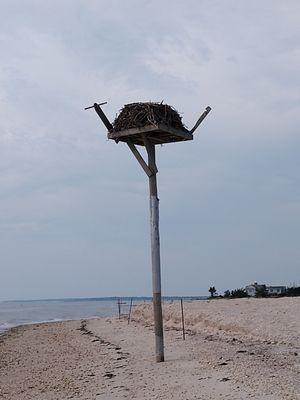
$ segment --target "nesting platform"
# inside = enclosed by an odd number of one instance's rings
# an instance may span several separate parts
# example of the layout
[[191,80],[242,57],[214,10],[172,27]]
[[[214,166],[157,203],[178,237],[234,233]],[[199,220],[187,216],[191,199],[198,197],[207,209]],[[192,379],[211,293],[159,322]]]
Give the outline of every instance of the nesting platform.
[[172,107],[166,104],[149,102],[145,103],[136,103],[126,104],[120,111],[113,123],[110,123],[100,106],[107,103],[96,103],[92,106],[86,107],[85,110],[94,108],[96,112],[108,130],[107,138],[113,140],[117,143],[120,141],[128,143],[131,146],[137,145],[144,146],[170,143],[193,140],[193,134],[198,127],[211,110],[209,105],[199,118],[193,128],[189,130],[183,125],[181,115]]
[[161,124],[150,124],[142,127],[132,128],[116,132],[110,132],[107,134],[108,139],[112,139],[118,142],[121,141],[126,142],[129,140],[136,145],[144,146],[144,137],[145,137],[154,144],[161,144],[184,141],[193,140],[193,135],[186,130],[175,129],[175,128]]
[[182,118],[178,112],[171,106],[163,103],[151,102],[138,102],[127,104],[122,108],[112,124],[112,129],[109,129],[108,138],[116,141],[131,142],[132,144],[144,146],[147,140],[153,144],[160,144],[183,141],[192,140],[193,136],[182,123]]

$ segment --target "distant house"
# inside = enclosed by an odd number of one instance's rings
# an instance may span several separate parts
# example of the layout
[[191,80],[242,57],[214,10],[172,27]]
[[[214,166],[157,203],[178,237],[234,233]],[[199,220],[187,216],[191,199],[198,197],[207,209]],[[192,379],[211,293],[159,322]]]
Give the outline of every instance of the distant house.
[[267,286],[263,284],[258,284],[257,282],[253,282],[255,283],[246,286],[245,289],[245,290],[248,295],[249,296],[254,297],[256,294],[257,290],[259,290],[265,288],[266,288],[268,295],[273,296],[281,295],[286,293],[286,286]]
[[286,293],[286,286],[268,286],[267,288],[268,294],[272,296],[281,295]]
[[253,282],[255,283],[246,286],[245,289],[246,292],[248,296],[254,297],[256,294],[256,292],[257,290],[265,288],[265,285],[263,284],[258,284],[257,282]]

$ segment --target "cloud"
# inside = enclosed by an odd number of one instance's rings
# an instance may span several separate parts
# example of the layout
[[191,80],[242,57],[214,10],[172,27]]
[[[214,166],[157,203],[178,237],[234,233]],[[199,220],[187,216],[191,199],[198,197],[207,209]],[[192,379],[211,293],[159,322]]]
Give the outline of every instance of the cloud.
[[186,103],[195,101],[199,96],[214,106],[219,115],[227,119],[228,115],[236,121],[241,121],[247,135],[252,128],[252,135],[261,135],[260,123],[272,125],[272,136],[291,134],[295,134],[293,127],[290,127],[290,120],[299,121],[299,90],[298,92],[300,57],[299,48],[296,44],[300,35],[299,27],[291,16],[291,10],[284,7],[272,8],[272,15],[270,12],[271,2],[268,7],[240,6],[230,7],[226,13],[227,4],[215,3],[219,5],[201,9],[202,20],[199,24],[195,16],[188,24],[184,17],[176,19],[176,30],[167,33],[165,37],[150,38],[143,54],[143,62],[152,71],[167,79],[173,78],[182,87],[188,84],[190,100],[186,99]]
[[[0,196],[1,273],[5,284],[0,288],[3,298],[73,296],[82,295],[151,294],[148,242],[148,206],[146,177],[124,145],[107,142],[105,130],[95,113],[82,109],[96,101],[108,101],[105,111],[111,120],[123,104],[134,101],[162,100],[175,106],[183,115],[184,122],[190,127],[208,104],[214,108],[195,136],[194,142],[158,147],[159,189],[161,195],[162,253],[165,266],[165,293],[204,293],[213,279],[218,287],[240,286],[243,281],[264,279],[295,280],[295,265],[298,255],[296,239],[299,235],[298,213],[299,193],[299,94],[299,2],[250,2],[173,1],[171,8],[168,2],[148,1],[119,1],[37,2],[32,0],[24,3],[12,1],[1,7],[0,49],[2,57],[0,72]],[[15,277],[22,273],[25,264],[28,275],[26,287]],[[58,275],[50,276],[49,270],[52,266],[61,277],[59,287],[55,283]],[[272,271],[282,263],[286,265],[285,273]],[[76,277],[70,290],[69,277],[72,269]],[[183,261],[186,267],[184,278],[180,274]],[[49,274],[49,286],[42,278],[43,274]],[[134,284],[130,277],[134,274],[138,277]],[[86,277],[87,270],[95,283]],[[116,283],[115,275],[123,277]]]

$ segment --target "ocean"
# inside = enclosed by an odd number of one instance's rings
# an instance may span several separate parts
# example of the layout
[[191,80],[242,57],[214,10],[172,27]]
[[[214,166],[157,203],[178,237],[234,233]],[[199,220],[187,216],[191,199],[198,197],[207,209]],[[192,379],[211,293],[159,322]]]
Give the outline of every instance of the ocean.
[[[5,331],[13,327],[21,325],[45,322],[69,320],[78,320],[84,318],[103,317],[117,315],[118,311],[117,298],[90,298],[84,299],[79,299],[36,300],[24,301],[4,301],[0,302],[0,333]],[[127,304],[122,304],[123,312],[126,313],[126,308],[131,299],[122,299],[122,302]],[[140,297],[139,302],[144,301]]]
[[[70,320],[79,320],[83,318],[106,317],[118,315],[118,297],[112,297],[110,298],[85,298],[63,299],[34,300],[20,301],[0,301],[0,334],[9,329],[17,326],[37,323]],[[121,297],[121,313],[127,315],[130,303],[130,298],[126,297]],[[133,305],[145,302],[151,301],[150,297],[133,297]],[[175,300],[179,297],[165,297],[164,300]],[[195,297],[183,297],[190,300],[195,299]]]

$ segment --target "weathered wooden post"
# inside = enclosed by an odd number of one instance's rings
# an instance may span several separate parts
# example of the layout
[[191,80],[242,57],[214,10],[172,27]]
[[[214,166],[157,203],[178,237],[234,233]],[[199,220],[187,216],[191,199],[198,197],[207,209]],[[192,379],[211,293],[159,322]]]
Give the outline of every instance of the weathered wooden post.
[[128,317],[128,325],[129,325],[131,318],[131,313],[133,302],[133,298],[131,298],[130,303]]
[[181,312],[182,328],[183,340],[185,340],[185,330],[184,315],[183,304],[183,300],[182,297],[180,301],[181,307]]
[[[193,133],[198,127],[210,111],[211,107],[207,107],[194,126],[190,131],[185,128],[181,122],[181,118],[176,111],[169,106],[161,103],[134,103],[126,105],[120,113],[113,126],[109,121],[100,106],[107,103],[95,104],[85,109],[94,108],[96,112],[108,130],[108,139],[112,139],[117,143],[121,141],[126,143],[137,160],[147,175],[149,180],[150,214],[151,249],[153,302],[156,358],[157,363],[164,361],[164,352],[163,323],[161,301],[161,276],[160,253],[159,222],[159,203],[156,177],[158,170],[156,164],[155,145],[182,141],[193,140]],[[146,162],[135,145],[145,146],[148,157],[148,162]]]
[[157,188],[157,182],[156,178],[157,170],[155,162],[155,145],[146,142],[146,147],[148,155],[148,164],[154,173],[149,178],[150,211],[150,221],[151,243],[152,274],[153,302],[155,333],[156,362],[160,362],[164,361],[164,352],[163,329],[163,323],[161,301],[161,276],[160,253],[159,222],[159,202]]
[[122,318],[121,317],[121,301],[119,298],[117,302],[118,308],[118,319]]

